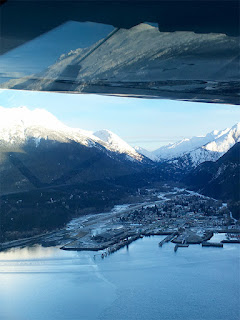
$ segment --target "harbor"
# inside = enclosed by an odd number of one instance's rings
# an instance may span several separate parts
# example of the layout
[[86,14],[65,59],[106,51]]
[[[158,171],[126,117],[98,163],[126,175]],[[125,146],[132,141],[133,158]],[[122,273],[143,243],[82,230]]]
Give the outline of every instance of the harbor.
[[[193,320],[199,312],[199,308],[204,311],[201,320],[212,319],[225,319],[238,320],[239,301],[238,296],[239,289],[236,280],[239,274],[239,252],[240,248],[238,244],[224,244],[224,248],[210,247],[204,247],[200,245],[178,246],[178,250],[174,252],[175,244],[170,241],[159,247],[159,243],[166,235],[140,238],[110,255],[106,250],[100,251],[69,251],[61,250],[57,247],[50,247],[34,246],[22,248],[14,248],[0,253],[1,272],[0,277],[1,288],[0,301],[9,301],[9,303],[3,303],[0,310],[0,318],[5,319],[6,310],[11,310],[12,318],[22,320],[28,319],[45,320],[47,311],[47,318],[52,320],[61,318],[72,319],[96,320],[129,319],[129,309],[131,319],[176,319],[176,310],[178,320]],[[55,301],[64,301],[58,308],[60,316],[56,316]],[[193,311],[189,316],[189,305],[193,306]],[[176,307],[172,309],[172,301],[176,301]],[[12,290],[9,286],[14,282]],[[33,294],[37,289],[37,297]]]
[[[148,201],[140,203],[116,207],[111,216],[102,218],[94,222],[94,218],[89,219],[88,223],[86,222],[81,225],[82,230],[86,231],[85,236],[74,240],[61,247],[64,250],[89,251],[101,251],[103,258],[116,251],[143,237],[161,235],[165,237],[157,244],[160,248],[169,242],[175,243],[174,251],[176,252],[181,246],[186,248],[190,245],[200,244],[204,247],[223,247],[223,243],[239,243],[240,235],[240,227],[237,222],[231,219],[231,215],[228,211],[226,206],[219,201],[182,189],[175,188],[172,192],[166,193],[158,193],[154,190],[147,190]],[[220,235],[220,239],[215,239],[216,234]]]
[[[232,218],[231,214],[226,205],[220,201],[207,197],[185,189],[173,188],[168,188],[168,192],[161,192],[156,189],[149,189],[139,190],[136,200],[132,199],[130,203],[123,204],[114,206],[111,211],[95,214],[84,215],[71,221],[62,230],[57,230],[33,237],[2,243],[0,249],[2,251],[14,247],[22,247],[36,244],[40,244],[44,246],[59,246],[60,249],[67,251],[93,251],[103,253],[103,257],[113,253],[135,241],[140,238],[160,235],[165,236],[158,244],[160,248],[169,242],[175,243],[176,252],[179,247],[185,247],[196,244],[202,244],[203,247],[223,247],[223,244],[234,243],[240,243],[240,227],[239,222]],[[217,233],[219,235],[217,239],[214,238]]]

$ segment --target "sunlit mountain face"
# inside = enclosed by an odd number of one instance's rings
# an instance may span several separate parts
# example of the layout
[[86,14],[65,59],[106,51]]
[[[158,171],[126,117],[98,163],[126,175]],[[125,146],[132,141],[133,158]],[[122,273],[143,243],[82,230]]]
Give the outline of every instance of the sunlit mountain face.
[[0,319],[26,320],[77,319],[89,320],[102,319],[177,319],[182,320],[239,319],[239,279],[240,207],[240,160],[239,57],[239,2],[234,0],[158,1],[137,0],[121,1],[43,0],[25,1],[0,0],[0,267]]
[[5,109],[0,107],[1,119],[0,141],[1,155],[1,161],[2,193],[13,190],[18,191],[24,189],[31,189],[55,185],[82,182],[92,180],[106,179],[139,171],[141,167],[153,161],[138,153],[129,145],[115,134],[107,130],[102,130],[94,133],[89,131],[68,127],[61,122],[51,114],[44,110],[38,109],[31,111],[25,107]]
[[[158,148],[154,151],[147,151],[140,147],[133,148],[130,144],[115,133],[108,129],[87,130],[66,125],[50,112],[40,108],[16,107],[9,108],[0,107],[0,171],[1,179],[0,198],[1,202],[2,236],[6,240],[37,236],[42,233],[64,227],[72,219],[90,213],[94,215],[100,213],[107,212],[117,204],[131,204],[137,202],[137,208],[144,207],[137,201],[160,201],[155,191],[170,188],[190,188],[194,194],[199,193],[228,202],[235,217],[239,206],[239,124],[219,131],[219,123],[211,132],[201,136],[189,137]],[[145,122],[134,134],[142,137],[148,134]],[[113,116],[108,107],[104,116],[113,120]],[[118,125],[117,133],[122,125],[123,132],[127,125],[123,122]],[[148,198],[148,190],[154,190],[154,195]],[[80,118],[88,109],[77,114]],[[157,122],[155,129],[162,131]],[[175,122],[172,112],[170,119]],[[58,94],[59,99],[65,95]],[[79,123],[85,124],[82,119]],[[59,243],[54,240],[54,244]]]
[[0,123],[1,171],[3,184],[2,193],[21,190],[21,188],[30,189],[55,185],[66,184],[110,178],[148,171],[149,179],[153,178],[155,168],[162,171],[162,176],[164,179],[164,164],[173,175],[176,169],[180,171],[182,175],[206,161],[216,161],[240,140],[239,123],[232,127],[220,131],[215,130],[204,136],[184,139],[160,148],[152,152],[138,148],[134,148],[114,133],[105,129],[94,132],[66,126],[48,111],[41,109],[30,110],[26,107],[14,108],[7,108],[0,107]]
[[63,143],[69,143],[74,142],[90,148],[96,147],[97,148],[104,148],[108,151],[126,155],[133,161],[142,161],[144,157],[136,152],[134,148],[133,148],[115,134],[106,129],[94,132],[84,130],[75,128],[71,128],[65,125],[50,113],[42,109],[36,109],[31,111],[25,107],[7,109],[0,107],[1,119],[1,126],[0,133],[2,145],[6,145],[10,147],[23,147],[31,141],[35,143],[36,149],[41,144],[41,140],[48,140]]
[[230,149],[235,144],[240,141],[240,123],[238,123],[231,128],[227,128],[219,131],[218,130],[214,130],[204,136],[198,136],[181,140],[175,143],[171,143],[156,150],[151,152],[140,148],[135,148],[138,152],[155,161],[161,162],[168,161],[176,164],[178,163],[187,164],[195,167],[201,163],[207,161],[216,161]]

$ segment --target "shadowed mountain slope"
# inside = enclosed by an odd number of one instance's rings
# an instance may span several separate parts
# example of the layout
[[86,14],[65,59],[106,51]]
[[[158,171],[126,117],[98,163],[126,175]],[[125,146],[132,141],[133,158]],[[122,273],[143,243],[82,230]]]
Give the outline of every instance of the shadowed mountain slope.
[[197,168],[192,171],[185,177],[184,181],[187,185],[203,194],[219,199],[225,200],[240,201],[240,142],[238,142],[225,154],[221,158],[215,162],[208,161],[199,165]]

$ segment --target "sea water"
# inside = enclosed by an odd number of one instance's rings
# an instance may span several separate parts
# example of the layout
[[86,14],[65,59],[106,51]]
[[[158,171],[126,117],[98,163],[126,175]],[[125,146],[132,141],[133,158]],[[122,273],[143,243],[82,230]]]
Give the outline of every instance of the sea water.
[[175,320],[236,320],[240,319],[240,244],[224,244],[224,248],[206,247],[199,245],[191,245],[187,248],[180,248],[174,253],[174,245],[170,243],[165,244],[160,248],[157,243],[164,237],[155,236],[137,240],[130,245],[103,259],[100,254],[92,252],[77,252],[63,251],[56,247],[44,248],[40,246],[12,249],[5,252],[0,252],[0,320],[91,320],[95,319],[106,320]]

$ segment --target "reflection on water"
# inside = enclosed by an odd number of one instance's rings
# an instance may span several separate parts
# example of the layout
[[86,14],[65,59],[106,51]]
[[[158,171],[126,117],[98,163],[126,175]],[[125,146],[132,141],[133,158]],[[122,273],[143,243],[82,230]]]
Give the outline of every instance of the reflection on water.
[[52,259],[57,258],[61,258],[64,256],[64,252],[60,250],[56,250],[56,247],[51,247],[43,248],[43,247],[39,245],[35,245],[35,246],[20,248],[13,248],[9,250],[1,252],[0,253],[0,261],[17,260],[31,260],[42,259],[42,258],[46,259],[50,258]]
[[128,250],[124,248],[103,260],[99,256],[94,257],[94,252],[75,252],[63,251],[56,248],[45,248],[38,246],[20,249],[14,249],[0,253],[0,319],[16,320],[54,320],[58,319],[71,320],[93,320],[97,319],[106,320],[156,319],[181,320],[212,320],[239,319],[239,260],[240,246],[236,244],[228,244],[221,248],[203,248],[199,245],[193,245],[174,252],[172,243],[165,244],[162,248],[157,247],[161,237],[151,237],[138,240],[130,245]]

